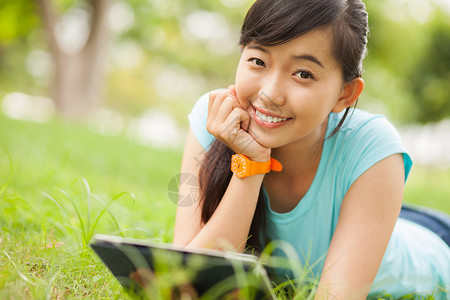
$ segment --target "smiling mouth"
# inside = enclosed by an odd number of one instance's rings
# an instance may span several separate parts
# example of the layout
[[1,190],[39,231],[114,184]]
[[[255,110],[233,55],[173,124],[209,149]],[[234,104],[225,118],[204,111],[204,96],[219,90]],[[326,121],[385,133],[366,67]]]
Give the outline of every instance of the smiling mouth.
[[277,123],[282,122],[287,120],[287,118],[282,118],[269,116],[262,113],[257,110],[255,110],[255,114],[263,121],[269,123]]
[[268,123],[282,123],[292,118],[283,117],[269,112],[261,108],[253,106],[254,111],[256,116],[262,121]]

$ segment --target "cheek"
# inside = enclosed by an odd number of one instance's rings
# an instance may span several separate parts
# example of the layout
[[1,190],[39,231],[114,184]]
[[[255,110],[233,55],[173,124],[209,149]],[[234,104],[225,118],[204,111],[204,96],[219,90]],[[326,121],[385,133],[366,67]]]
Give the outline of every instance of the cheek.
[[235,83],[236,93],[239,101],[243,107],[246,107],[252,98],[252,96],[256,87],[256,85],[254,81],[250,80],[248,74],[245,74],[246,72],[238,68],[236,75]]
[[321,84],[316,86],[311,92],[311,99],[314,99],[314,102],[319,103],[323,110],[331,110],[334,105],[338,100],[340,96],[340,86],[338,82],[332,81],[325,81]]
[[298,118],[305,120],[316,120],[321,119],[327,116],[330,112],[335,102],[335,98],[334,91],[332,94],[326,87],[320,86],[315,87],[307,89],[303,88],[302,89],[298,89],[296,94],[291,94],[289,99],[295,99],[295,101],[290,101],[290,106],[293,113],[294,111]]
[[251,95],[245,85],[244,86],[240,86],[236,85],[236,94],[239,102],[242,107],[242,108],[246,109],[249,105],[251,102]]

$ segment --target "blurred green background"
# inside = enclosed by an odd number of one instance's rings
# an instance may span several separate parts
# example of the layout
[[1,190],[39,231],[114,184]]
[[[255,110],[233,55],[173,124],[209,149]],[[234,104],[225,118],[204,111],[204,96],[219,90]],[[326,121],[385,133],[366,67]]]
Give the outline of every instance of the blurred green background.
[[[241,23],[253,0],[222,0],[218,1],[196,0],[38,0],[0,0],[0,97],[2,112],[8,118],[37,123],[51,122],[56,119],[79,120],[99,135],[123,135],[138,143],[161,149],[172,148],[180,154],[188,125],[186,116],[199,96],[212,89],[227,86],[233,82],[235,70],[239,57],[238,37]],[[368,53],[364,66],[365,90],[357,105],[372,112],[385,114],[398,128],[417,165],[418,172],[447,171],[450,166],[450,2],[446,0],[379,0],[366,2],[370,26]]]
[[[83,115],[92,109],[107,108],[128,116],[138,116],[149,108],[158,109],[174,118],[181,127],[187,126],[186,114],[198,96],[211,89],[226,86],[233,82],[235,69],[239,55],[238,41],[240,25],[247,10],[253,1],[245,0],[131,0],[127,1],[97,0],[84,1],[78,0],[18,0],[12,1],[0,0],[0,99],[12,92],[21,92],[33,96],[45,96],[55,100],[57,110],[66,115]],[[365,64],[366,89],[359,106],[384,113],[399,124],[417,122],[424,123],[438,121],[450,116],[450,23],[450,5],[448,0],[366,0],[370,18],[369,52]],[[71,97],[65,96],[64,89],[71,92]]]
[[[171,242],[176,206],[168,197],[169,184],[179,173],[184,139],[188,126],[187,115],[198,97],[210,90],[232,84],[239,56],[238,38],[241,23],[253,0],[0,0],[0,299],[89,297],[94,298],[127,298],[119,286],[87,246],[94,232]],[[367,0],[370,28],[368,51],[364,69],[366,88],[357,105],[372,112],[385,114],[397,127],[415,163],[405,188],[405,201],[450,212],[450,0]]]
[[[135,142],[159,149],[173,148],[180,153],[188,126],[187,115],[198,97],[207,91],[232,84],[240,52],[238,44],[240,25],[253,0],[131,0],[127,1],[115,0],[0,0],[0,92],[1,110],[6,117],[36,123],[49,122],[56,119],[80,121],[96,133],[107,136],[122,135]],[[385,114],[397,127],[416,164],[417,172],[448,171],[450,165],[450,0],[379,0],[366,2],[370,27],[368,53],[364,63],[365,90],[357,105],[372,112]]]

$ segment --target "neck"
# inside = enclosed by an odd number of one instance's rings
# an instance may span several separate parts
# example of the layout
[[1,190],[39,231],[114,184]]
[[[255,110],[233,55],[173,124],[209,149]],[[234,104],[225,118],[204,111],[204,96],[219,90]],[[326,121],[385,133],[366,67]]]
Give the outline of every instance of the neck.
[[317,131],[305,138],[295,143],[272,149],[272,156],[282,162],[283,166],[283,171],[278,175],[289,176],[297,176],[306,172],[316,171],[321,158],[322,152],[328,120],[326,120]]

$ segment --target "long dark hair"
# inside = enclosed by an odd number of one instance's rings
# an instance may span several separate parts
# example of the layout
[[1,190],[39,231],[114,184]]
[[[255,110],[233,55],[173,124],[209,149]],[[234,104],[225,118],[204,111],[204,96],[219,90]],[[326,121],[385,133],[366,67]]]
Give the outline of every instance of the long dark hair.
[[[342,68],[344,82],[348,82],[362,75],[362,61],[366,52],[368,25],[368,18],[364,3],[360,0],[257,0],[248,12],[243,23],[239,44],[244,46],[252,42],[267,46],[273,46],[286,43],[312,30],[330,26],[332,31],[332,54]],[[199,174],[201,217],[203,224],[207,223],[219,204],[229,184],[232,174],[230,169],[232,150],[218,140],[215,140],[206,154],[201,166]],[[246,245],[260,249],[265,242],[260,240],[260,234],[265,228],[265,218],[263,194],[261,190],[250,230],[251,231]],[[336,133],[342,125],[349,112],[349,108],[347,108],[342,118],[332,134]]]

